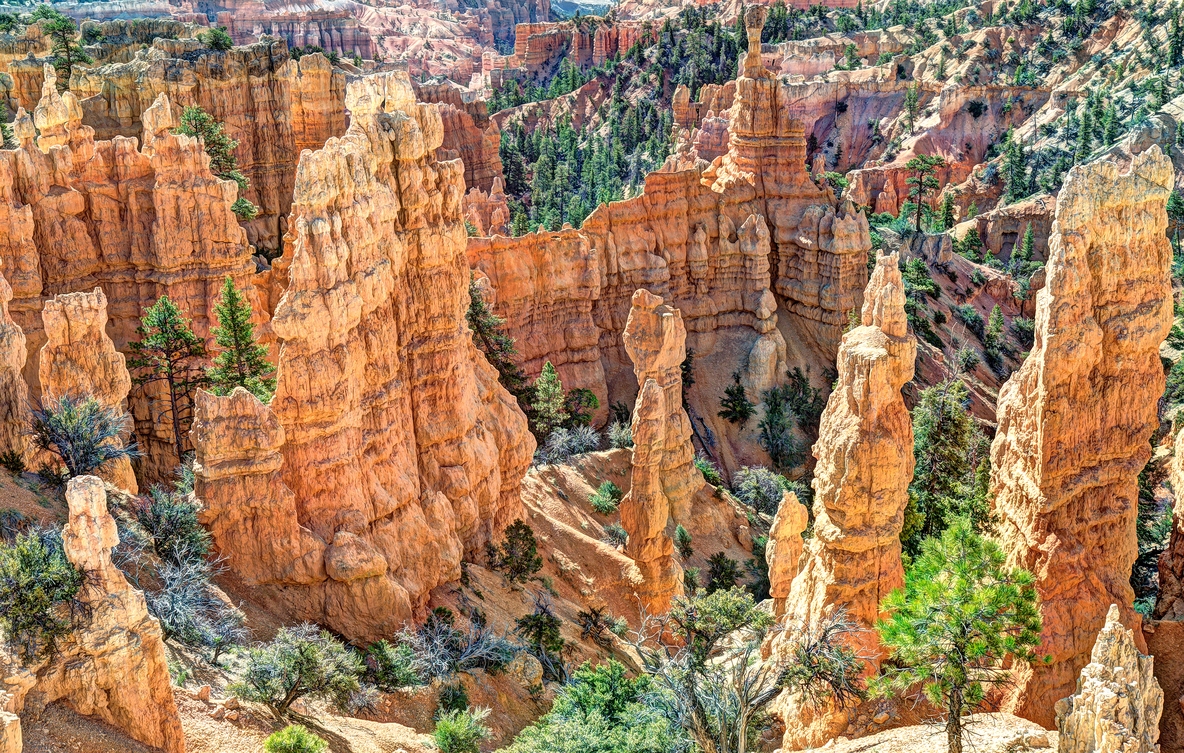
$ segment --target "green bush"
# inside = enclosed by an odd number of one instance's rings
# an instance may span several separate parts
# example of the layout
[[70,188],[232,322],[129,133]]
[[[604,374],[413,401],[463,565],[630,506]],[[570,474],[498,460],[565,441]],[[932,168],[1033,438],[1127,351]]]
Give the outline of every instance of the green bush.
[[612,546],[623,546],[627,544],[628,536],[627,531],[618,523],[612,523],[604,527],[605,541]]
[[619,502],[622,497],[622,493],[619,487],[614,483],[610,481],[604,481],[590,499],[590,505],[596,512],[605,515],[611,515],[617,511]]
[[327,743],[321,738],[311,733],[302,726],[290,725],[269,736],[264,743],[264,753],[322,753],[328,749]]
[[708,582],[705,589],[709,595],[718,591],[731,589],[735,586],[740,574],[738,562],[728,557],[721,551],[708,558]]
[[159,487],[153,487],[146,499],[142,499],[135,511],[137,521],[149,536],[156,555],[163,560],[179,561],[191,558],[202,559],[208,554],[211,537],[198,520],[198,505],[180,494],[167,491]]
[[651,700],[657,690],[647,675],[631,678],[623,665],[612,659],[593,668],[587,662],[574,672],[570,683],[560,688],[549,713],[519,734],[504,753],[666,753],[683,749],[681,736],[662,712]]
[[676,548],[680,556],[684,559],[688,559],[693,555],[692,540],[692,536],[682,524],[678,524],[676,528],[674,540]]
[[722,485],[723,481],[720,471],[710,459],[698,453],[694,460],[694,465],[702,474],[707,483],[716,486]]
[[479,753],[480,742],[491,737],[491,730],[483,723],[490,713],[489,709],[451,711],[441,716],[437,721],[433,737],[440,753]]
[[199,40],[209,48],[219,51],[224,51],[232,49],[234,45],[231,37],[228,33],[226,27],[217,27],[209,30],[198,35]]
[[438,716],[464,711],[470,705],[467,691],[462,683],[454,682],[441,687],[438,697]]
[[58,531],[32,531],[17,536],[13,544],[0,546],[0,624],[3,628],[6,643],[17,653],[26,666],[35,659],[55,655],[59,641],[72,632],[77,593],[83,584],[84,574],[66,558]]
[[105,407],[92,397],[63,395],[57,398],[47,399],[41,408],[33,411],[32,424],[33,441],[37,448],[51,452],[60,458],[70,477],[90,474],[116,459],[134,457],[138,454],[133,443],[123,443],[131,419],[124,411]]
[[286,716],[292,703],[299,698],[308,697],[330,701],[337,709],[347,709],[354,694],[360,690],[359,678],[363,667],[360,659],[329,633],[307,623],[298,626],[282,628],[271,642],[246,651],[246,664],[242,679],[229,687],[230,692],[238,698],[267,705],[278,718]]
[[759,512],[771,515],[776,513],[785,492],[791,490],[791,484],[785,477],[762,466],[742,467],[733,476],[732,492],[741,502]]
[[510,582],[524,582],[541,569],[543,562],[537,551],[537,543],[532,529],[518,518],[505,530],[505,538],[501,545],[486,544],[487,561],[489,568],[503,573]]
[[416,669],[414,656],[411,647],[404,643],[393,645],[385,639],[372,645],[367,649],[363,659],[367,681],[384,691],[390,692],[404,687],[419,686],[424,684],[424,680]]

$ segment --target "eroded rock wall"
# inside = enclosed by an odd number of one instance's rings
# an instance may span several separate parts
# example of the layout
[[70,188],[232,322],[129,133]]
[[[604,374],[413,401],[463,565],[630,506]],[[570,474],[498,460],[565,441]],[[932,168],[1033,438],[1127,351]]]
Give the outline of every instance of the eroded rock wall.
[[117,135],[142,137],[141,115],[164,92],[177,107],[197,105],[223,124],[228,135],[239,142],[234,152],[240,170],[251,182],[244,196],[259,207],[259,217],[244,223],[250,242],[259,248],[278,249],[290,209],[296,165],[301,148],[318,148],[328,136],[344,133],[344,73],[333,73],[323,56],[313,56],[302,66],[290,60],[285,41],[260,42],[222,52],[210,50],[196,40],[160,39],[129,61],[94,67],[75,76],[72,85],[81,100],[85,123],[95,128],[99,140]]
[[159,622],[148,613],[143,593],[131,587],[121,571],[111,561],[111,550],[120,542],[114,518],[109,514],[103,482],[95,476],[78,476],[67,482],[66,499],[69,506],[69,521],[61,534],[67,559],[86,574],[86,581],[78,594],[88,616],[60,646],[56,657],[24,667],[17,657],[0,648],[0,674],[5,690],[0,695],[7,713],[20,713],[29,695],[37,693],[42,705],[65,699],[80,715],[96,716],[144,744],[171,753],[185,753],[185,739],[175,702]]
[[[32,119],[22,110],[12,126],[21,148],[0,151],[0,250],[13,291],[11,314],[26,336],[28,354],[23,372],[34,396],[42,394],[37,354],[46,341],[41,314],[43,301],[57,294],[102,289],[108,302],[108,335],[121,351],[134,339],[142,311],[165,293],[176,303],[200,337],[207,338],[224,276],[230,275],[241,289],[248,289],[255,267],[246,235],[230,208],[237,195],[237,185],[211,175],[205,151],[197,139],[171,134],[177,111],[164,94],[144,113],[143,146],[137,150],[137,140],[118,136],[108,141],[95,140],[93,129],[81,123],[82,111],[73,93],[58,94],[51,69],[47,69],[44,95]],[[131,406],[144,459],[145,480],[168,480],[177,461],[168,424],[158,420],[164,407],[150,403],[160,395],[150,388],[147,401],[134,391]],[[255,306],[264,321],[267,315]]]
[[[431,588],[459,578],[461,557],[473,557],[522,511],[518,489],[535,447],[522,413],[473,344],[465,318],[469,277],[461,205],[463,182],[460,161],[436,162],[435,154],[443,135],[436,105],[416,103],[407,73],[383,73],[350,82],[347,98],[352,120],[346,135],[303,157],[297,176],[291,232],[289,283],[271,322],[279,344],[278,385],[269,407],[240,392],[224,398],[203,395],[194,435],[200,464],[197,493],[213,500],[208,514],[219,552],[242,550],[230,563],[271,588],[270,594],[288,616],[318,620],[350,638],[364,642],[390,634],[424,608]],[[273,529],[283,545],[242,543],[238,531]],[[263,494],[267,502],[244,507],[241,501],[249,494]]]
[[1158,620],[1184,620],[1184,430],[1177,435],[1174,443],[1169,479],[1176,498],[1173,513],[1173,524],[1167,549],[1160,555],[1158,566],[1159,592],[1153,616]]
[[[108,319],[106,297],[99,287],[91,292],[61,294],[44,302],[42,313],[46,341],[39,353],[39,376],[43,404],[65,396],[76,398],[91,397],[107,408],[123,412],[132,385],[123,354],[119,353],[106,331]],[[136,495],[138,488],[130,460],[125,457],[109,462],[103,469],[102,477],[115,486]]]
[[1027,360],[1002,388],[998,403],[998,430],[991,451],[991,486],[999,533],[1012,565],[1025,567],[1035,575],[1044,627],[1038,653],[1052,657],[1050,663],[1021,668],[1008,707],[1021,716],[1051,727],[1055,702],[1071,694],[1111,604],[1117,604],[1123,623],[1134,629],[1137,646],[1143,646],[1129,578],[1136,555],[1137,477],[1147,461],[1165,379],[1157,350],[1171,325],[1170,245],[1166,237],[1165,205],[1174,180],[1170,161],[1156,147],[1137,156],[1125,174],[1111,158],[1073,168],[1058,197],[1044,287],[1037,295],[1035,344]]
[[[25,337],[23,332],[13,319],[9,310],[9,303],[12,298],[12,289],[2,273],[4,269],[0,266],[0,453],[14,453],[23,457],[28,444],[26,436],[29,416],[28,405],[28,389],[22,373],[27,356]],[[5,262],[0,257],[0,265]]]

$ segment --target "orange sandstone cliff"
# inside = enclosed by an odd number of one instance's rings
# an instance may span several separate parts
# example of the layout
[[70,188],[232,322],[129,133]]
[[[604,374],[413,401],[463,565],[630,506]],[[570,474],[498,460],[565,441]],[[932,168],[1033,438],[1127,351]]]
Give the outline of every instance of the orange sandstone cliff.
[[[278,386],[269,406],[240,391],[226,397],[201,396],[193,433],[198,459],[196,494],[205,505],[217,549],[228,557],[230,568],[282,613],[295,619],[314,619],[352,639],[366,641],[391,634],[425,607],[430,589],[459,578],[461,557],[473,557],[521,512],[520,483],[535,449],[524,416],[472,343],[465,318],[469,280],[461,206],[463,185],[460,161],[436,162],[435,153],[443,135],[436,105],[416,103],[407,73],[385,73],[351,82],[347,97],[352,122],[345,136],[301,157],[291,218],[290,279],[271,322],[279,345]],[[271,540],[250,542],[249,530]]]
[[1044,289],[1037,294],[1035,344],[1027,360],[1002,388],[998,404],[999,429],[992,446],[991,493],[1009,563],[1027,568],[1035,575],[1043,622],[1041,653],[1051,657],[1051,663],[1021,668],[1008,708],[1049,728],[1055,702],[1070,695],[1112,604],[1117,605],[1124,624],[1133,629],[1137,645],[1144,648],[1129,578],[1136,555],[1137,478],[1150,456],[1149,436],[1158,424],[1156,410],[1165,382],[1158,350],[1171,325],[1170,245],[1165,235],[1165,205],[1173,183],[1171,162],[1156,147],[1135,157],[1128,172],[1122,174],[1112,158],[1072,168],[1058,198]]

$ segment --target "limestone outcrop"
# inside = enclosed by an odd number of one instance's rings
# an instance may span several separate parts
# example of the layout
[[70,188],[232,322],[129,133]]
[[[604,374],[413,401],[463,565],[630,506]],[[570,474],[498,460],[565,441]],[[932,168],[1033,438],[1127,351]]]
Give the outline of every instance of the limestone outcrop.
[[461,158],[464,165],[465,188],[491,192],[494,182],[502,178],[502,165],[499,150],[501,136],[497,124],[490,119],[487,104],[484,100],[473,100],[468,92],[451,83],[421,84],[416,87],[417,101],[438,103],[444,132],[438,160]]
[[1036,653],[1051,656],[1050,663],[1021,668],[1006,709],[1050,727],[1054,702],[1071,694],[1078,674],[1088,662],[1093,639],[1106,623],[1108,605],[1116,604],[1124,624],[1133,629],[1137,647],[1144,648],[1129,578],[1136,555],[1137,477],[1150,456],[1149,438],[1157,423],[1157,404],[1165,384],[1158,350],[1171,325],[1170,245],[1166,237],[1165,205],[1172,186],[1172,166],[1157,147],[1134,157],[1128,173],[1109,158],[1073,168],[1058,196],[1044,288],[1037,294],[1035,344],[1027,360],[1002,388],[998,403],[998,430],[991,450],[991,487],[1000,536],[1012,564],[1034,573],[1043,621],[1042,642]]
[[[209,159],[198,140],[171,132],[178,112],[167,96],[161,96],[143,113],[143,143],[119,135],[108,141],[95,141],[93,129],[81,122],[82,113],[72,92],[58,94],[52,69],[47,67],[45,93],[33,119],[21,110],[12,126],[20,148],[0,151],[0,256],[13,291],[11,314],[26,336],[25,377],[33,395],[42,394],[37,356],[46,339],[41,316],[42,301],[57,294],[102,289],[108,301],[108,336],[121,351],[134,339],[142,311],[165,293],[176,303],[200,337],[207,338],[223,278],[230,274],[240,289],[250,290],[255,267],[247,237],[230,208],[237,195],[237,186],[210,173]],[[176,460],[170,427],[157,420],[163,408],[149,405],[157,393],[135,391],[131,403],[141,449],[146,455],[142,480],[170,479]],[[267,322],[264,308],[255,306],[261,324]]]
[[[101,289],[97,288],[93,292],[61,294],[44,302],[42,313],[46,342],[39,352],[39,375],[43,402],[65,396],[78,397],[91,396],[106,408],[125,411],[127,398],[132,385],[123,354],[119,353],[105,329],[108,321],[107,300]],[[120,458],[104,467],[103,477],[117,487],[133,494],[139,491],[129,458]]]
[[291,80],[291,114],[296,156],[306,149],[319,149],[332,137],[344,134],[346,127],[346,113],[344,107],[346,76],[344,71],[330,63],[323,53],[304,54],[294,64],[294,75]]
[[793,492],[785,492],[771,524],[765,553],[769,569],[770,595],[774,601],[774,616],[780,618],[784,615],[786,602],[791,590],[792,583],[798,572],[804,545],[802,535],[808,526],[809,512]]
[[644,579],[639,595],[650,613],[662,613],[668,609],[672,598],[683,594],[682,569],[673,557],[672,526],[688,522],[692,497],[703,487],[705,481],[694,465],[690,420],[682,406],[682,380],[680,367],[686,356],[686,331],[679,311],[648,291],[640,288],[633,294],[631,310],[623,336],[641,390],[632,417],[633,448],[630,491],[620,504],[622,524],[629,536],[625,554],[634,559]]
[[1132,631],[1123,626],[1118,605],[1111,605],[1093,648],[1090,663],[1083,668],[1074,694],[1056,703],[1056,724],[1059,734],[1058,753],[1159,753],[1159,722],[1164,702],[1164,694],[1153,674],[1154,658],[1138,652]]
[[[896,254],[880,257],[866,291],[860,325],[845,334],[839,349],[836,386],[822,415],[818,439],[813,448],[815,466],[814,534],[805,547],[800,570],[791,585],[784,609],[786,624],[814,627],[825,617],[843,609],[854,624],[864,629],[850,639],[874,669],[882,655],[873,629],[882,599],[903,584],[900,535],[914,466],[912,421],[901,394],[901,387],[913,378],[917,346],[906,321],[904,288]],[[848,722],[849,710],[836,710],[809,718],[792,695],[784,692],[775,710],[786,724],[784,746],[791,750],[819,745],[841,732]],[[770,649],[775,653],[782,649],[786,634],[775,636]]]
[[12,298],[12,290],[0,267],[0,453],[12,452],[23,457],[27,447],[26,433],[28,429],[28,389],[22,374],[27,354],[24,334],[9,312],[9,302]]
[[70,516],[61,536],[67,558],[87,575],[78,598],[87,607],[73,634],[60,644],[58,655],[24,667],[18,658],[0,650],[0,674],[6,693],[0,693],[7,713],[19,713],[34,695],[41,706],[64,699],[80,714],[98,717],[142,743],[172,753],[184,753],[185,741],[172,691],[159,622],[148,613],[143,594],[130,586],[111,558],[111,549],[119,543],[115,521],[108,511],[103,482],[93,475],[72,478],[65,489]]
[[[430,589],[459,578],[461,557],[473,557],[522,512],[518,489],[535,447],[524,416],[472,342],[466,319],[469,280],[461,206],[463,183],[460,161],[435,161],[443,130],[435,104],[417,104],[406,72],[371,75],[350,83],[347,98],[352,121],[346,134],[303,156],[297,176],[288,246],[289,282],[271,321],[279,346],[278,387],[268,407],[240,392],[226,397],[202,396],[193,436],[200,466],[196,494],[204,500],[217,549],[232,555],[228,565],[261,585],[260,592],[288,617],[316,620],[361,643],[387,636],[425,608]],[[244,531],[266,531],[276,542],[243,541]]]

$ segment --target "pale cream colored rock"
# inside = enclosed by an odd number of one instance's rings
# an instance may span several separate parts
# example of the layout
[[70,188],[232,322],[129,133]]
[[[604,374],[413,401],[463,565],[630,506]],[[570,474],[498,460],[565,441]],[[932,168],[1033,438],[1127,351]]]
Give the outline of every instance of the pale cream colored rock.
[[[46,301],[41,312],[46,340],[39,353],[39,372],[43,403],[64,396],[77,398],[92,397],[106,408],[124,412],[132,383],[122,354],[118,352],[106,331],[108,319],[106,295],[97,287],[93,292],[62,294]],[[129,458],[120,458],[105,465],[100,475],[115,486],[136,495],[138,488]]]
[[1154,658],[1138,652],[1132,631],[1123,626],[1118,605],[1111,605],[1104,627],[1099,633],[1091,654],[1091,662],[1083,668],[1073,695],[1056,702],[1056,726],[1059,732],[1058,753],[1159,753],[1159,720],[1163,710],[1164,694],[1153,674]]
[[1036,296],[1035,344],[1027,360],[1002,388],[998,403],[998,430],[991,449],[991,486],[1000,537],[1011,565],[1023,567],[1034,574],[1043,622],[1042,643],[1036,651],[1052,660],[1014,672],[1015,688],[1004,709],[1051,727],[1054,702],[1070,694],[1112,603],[1117,605],[1124,623],[1133,629],[1136,646],[1145,648],[1128,578],[1137,555],[1136,529],[1138,476],[1150,456],[1149,436],[1158,424],[1157,405],[1165,384],[1158,350],[1171,325],[1170,244],[1166,237],[1166,202],[1172,187],[1171,162],[1155,147],[1137,156],[1125,174],[1112,157],[1072,168],[1058,197],[1044,288]]
[[774,601],[774,616],[779,618],[784,615],[786,599],[789,595],[793,579],[797,575],[804,544],[802,534],[807,528],[809,515],[807,509],[793,492],[785,492],[771,524],[766,549],[766,556],[769,569],[770,595]]
[[1160,556],[1158,564],[1158,576],[1160,589],[1153,616],[1158,620],[1184,620],[1184,429],[1176,437],[1173,447],[1173,455],[1170,466],[1169,479],[1175,495],[1172,530],[1167,548]]
[[[841,609],[861,631],[848,639],[868,661],[869,672],[877,666],[882,653],[873,629],[884,597],[903,584],[900,536],[914,466],[912,421],[899,390],[913,377],[917,343],[906,327],[904,288],[896,254],[879,258],[865,295],[860,326],[846,332],[839,347],[837,384],[826,405],[813,451],[817,462],[815,470],[814,535],[809,541],[785,603],[785,623],[813,628],[824,618]],[[772,709],[787,725],[783,745],[790,750],[819,745],[843,731],[849,721],[849,710],[803,708],[801,699],[786,692],[776,700]],[[788,633],[775,635],[769,648],[774,655],[787,649]]]
[[651,613],[665,613],[672,599],[683,594],[682,570],[673,556],[673,541],[669,533],[675,524],[688,522],[691,498],[705,483],[695,467],[690,423],[682,404],[682,381],[680,367],[686,356],[686,333],[679,310],[666,306],[661,298],[643,289],[636,290],[623,338],[641,390],[634,408],[632,423],[633,447],[630,490],[620,505],[622,525],[629,534],[625,553],[634,559],[644,578],[639,595]]

